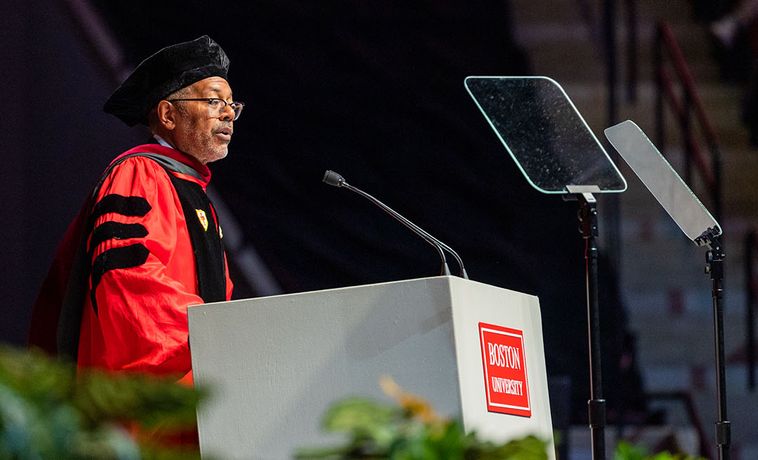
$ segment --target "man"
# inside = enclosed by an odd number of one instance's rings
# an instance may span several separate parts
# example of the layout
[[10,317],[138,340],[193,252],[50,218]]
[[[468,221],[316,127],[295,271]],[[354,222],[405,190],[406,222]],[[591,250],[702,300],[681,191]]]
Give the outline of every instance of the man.
[[156,143],[137,146],[123,153],[111,163],[76,220],[70,226],[35,305],[29,343],[76,360],[79,367],[95,367],[109,370],[184,375],[191,379],[186,307],[207,302],[230,300],[232,289],[221,240],[222,232],[214,209],[205,192],[211,176],[207,164],[226,157],[235,122],[244,104],[233,101],[231,89],[226,79],[230,62],[221,47],[206,35],[197,39],[164,48],[142,62],[107,101],[103,109],[131,126],[141,123],[149,126]]

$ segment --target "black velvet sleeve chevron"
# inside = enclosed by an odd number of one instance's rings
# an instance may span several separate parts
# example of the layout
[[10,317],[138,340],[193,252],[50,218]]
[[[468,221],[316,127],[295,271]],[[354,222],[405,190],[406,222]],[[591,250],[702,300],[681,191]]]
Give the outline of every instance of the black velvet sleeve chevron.
[[[124,196],[116,194],[110,194],[103,197],[94,207],[89,219],[88,231],[92,230],[88,250],[90,260],[98,245],[109,240],[119,240],[144,237],[148,235],[147,229],[141,224],[127,224],[109,220],[93,228],[95,220],[108,213],[131,217],[135,216],[140,217],[145,216],[152,208],[145,198],[134,196]],[[91,286],[90,296],[93,309],[96,314],[98,310],[96,298],[96,290],[104,274],[111,270],[138,267],[146,262],[149,251],[142,243],[136,243],[131,245],[108,249],[97,256],[93,262],[91,273]]]

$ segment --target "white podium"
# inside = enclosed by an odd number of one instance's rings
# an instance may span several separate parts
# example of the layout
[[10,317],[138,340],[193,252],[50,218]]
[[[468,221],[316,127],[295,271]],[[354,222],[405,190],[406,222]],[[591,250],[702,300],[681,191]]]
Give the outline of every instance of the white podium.
[[377,385],[382,374],[391,376],[406,390],[428,399],[441,414],[462,418],[466,431],[476,430],[483,438],[502,441],[531,434],[550,441],[551,459],[554,449],[539,306],[537,297],[455,277],[446,276],[194,306],[188,312],[194,381],[210,389],[212,396],[197,410],[201,454],[226,459],[289,459],[297,448],[336,443],[334,438],[320,432],[319,422],[330,403],[348,396],[365,396],[386,399]]

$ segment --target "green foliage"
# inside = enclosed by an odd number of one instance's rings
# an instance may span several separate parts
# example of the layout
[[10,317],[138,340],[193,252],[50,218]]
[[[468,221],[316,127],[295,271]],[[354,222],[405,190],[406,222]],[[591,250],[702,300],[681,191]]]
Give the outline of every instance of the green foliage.
[[479,440],[475,433],[466,434],[458,421],[439,418],[418,416],[423,412],[405,407],[385,405],[367,399],[351,398],[335,403],[325,414],[322,424],[324,431],[348,434],[348,440],[344,445],[324,448],[301,449],[295,457],[302,459],[382,459],[405,460],[506,460],[510,459],[529,460],[540,460],[547,459],[546,443],[534,437],[528,437],[503,444],[497,444]]
[[673,454],[666,452],[652,454],[648,454],[647,450],[641,447],[633,445],[625,441],[618,442],[614,456],[614,460],[706,460],[703,458],[679,453]]
[[[364,398],[349,398],[334,403],[327,411],[322,421],[322,428],[325,432],[346,434],[346,442],[336,446],[300,449],[295,456],[300,459],[321,459],[338,460],[361,459],[422,460],[542,460],[548,458],[546,441],[530,436],[501,444],[480,440],[475,433],[465,433],[458,421],[439,417],[426,401],[414,395],[404,392],[392,379],[385,377],[380,383],[385,392],[397,401],[397,405],[384,404]],[[614,460],[706,460],[698,457],[666,452],[650,455],[644,449],[623,441],[616,448]]]
[[165,433],[195,427],[195,409],[201,395],[193,389],[176,384],[174,379],[158,379],[142,375],[118,375],[99,372],[77,372],[73,366],[49,359],[41,353],[0,348],[0,459],[129,459],[152,458],[161,459],[200,458],[196,450],[169,449],[157,445],[146,436],[136,442],[124,427],[136,424],[142,431],[159,429]]

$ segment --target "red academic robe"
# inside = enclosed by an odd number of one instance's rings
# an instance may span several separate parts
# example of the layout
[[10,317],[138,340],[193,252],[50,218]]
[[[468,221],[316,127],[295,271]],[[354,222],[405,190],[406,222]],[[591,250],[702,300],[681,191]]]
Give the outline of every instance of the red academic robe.
[[[29,343],[56,352],[56,328],[60,331],[61,304],[73,272],[77,271],[74,257],[78,246],[85,242],[89,275],[83,280],[84,292],[78,341],[77,363],[79,367],[94,367],[107,370],[143,372],[158,375],[185,375],[191,381],[191,365],[188,341],[187,307],[207,301],[231,299],[232,287],[223,250],[214,258],[202,258],[203,245],[220,249],[221,232],[216,214],[204,193],[210,179],[210,169],[180,152],[154,143],[135,147],[117,158],[96,193],[67,231],[34,309]],[[152,153],[180,162],[182,168],[166,168],[154,160],[134,153]],[[209,286],[214,285],[215,294],[208,299]],[[194,193],[195,201],[186,197]]]

